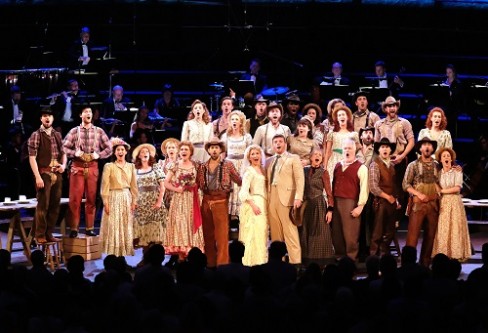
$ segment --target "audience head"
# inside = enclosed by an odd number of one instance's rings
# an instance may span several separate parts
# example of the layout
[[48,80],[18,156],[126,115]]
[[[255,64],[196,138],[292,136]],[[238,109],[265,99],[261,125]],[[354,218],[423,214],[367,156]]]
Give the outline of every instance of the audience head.
[[366,258],[366,259],[365,263],[368,276],[369,277],[377,277],[379,276],[380,268],[380,257],[379,257],[375,255],[371,255]]
[[117,256],[113,255],[114,254],[109,254],[104,258],[103,263],[105,271],[112,270],[110,269],[115,269],[116,262]]
[[84,258],[80,255],[74,255],[68,259],[66,267],[70,274],[81,274],[83,273],[85,268],[84,265]]
[[159,244],[152,244],[147,250],[144,254],[144,262],[150,264],[154,266],[161,266],[165,258],[165,250],[163,245]]
[[403,266],[409,264],[415,264],[417,261],[417,250],[415,247],[409,246],[404,246],[401,253],[401,265]]
[[244,255],[245,249],[245,247],[243,243],[237,240],[233,240],[229,245],[229,251],[230,261],[233,263],[242,263],[242,259]]
[[36,268],[40,267],[44,267],[45,258],[44,253],[40,250],[33,250],[31,254],[30,259],[34,268],[35,266]]
[[488,265],[488,242],[487,242],[482,245],[482,260],[484,265]]
[[287,248],[285,242],[279,241],[274,241],[270,244],[269,251],[269,257],[270,259],[279,260],[281,261],[283,257],[287,254]]
[[4,249],[0,249],[0,269],[4,269],[8,268],[11,264],[11,254],[8,250]]

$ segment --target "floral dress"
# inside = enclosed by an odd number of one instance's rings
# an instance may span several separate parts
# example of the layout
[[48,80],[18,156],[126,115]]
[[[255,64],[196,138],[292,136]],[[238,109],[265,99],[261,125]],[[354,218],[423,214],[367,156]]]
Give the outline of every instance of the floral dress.
[[140,169],[136,171],[137,183],[139,194],[137,205],[134,215],[134,238],[139,240],[139,245],[143,246],[147,246],[151,243],[163,243],[165,239],[165,232],[167,216],[167,210],[163,203],[159,210],[153,207],[157,200],[159,195],[159,191],[164,175],[161,168],[157,167],[143,173]]
[[172,185],[176,187],[182,186],[186,188],[182,193],[174,192],[171,202],[168,215],[169,215],[166,231],[166,242],[165,242],[167,253],[187,255],[191,248],[197,247],[204,251],[204,242],[201,222],[201,218],[199,225],[195,223],[198,220],[194,217],[200,213],[198,192],[196,182],[197,169],[195,164],[188,169],[180,167],[177,162],[170,171],[173,175],[172,180]]

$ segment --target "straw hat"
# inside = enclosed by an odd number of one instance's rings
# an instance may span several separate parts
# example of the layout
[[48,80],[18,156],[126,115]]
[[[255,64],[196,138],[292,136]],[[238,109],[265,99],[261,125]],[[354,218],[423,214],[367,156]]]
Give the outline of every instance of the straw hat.
[[139,145],[133,150],[132,155],[133,160],[135,161],[139,154],[142,149],[144,148],[148,149],[149,153],[151,157],[155,157],[156,153],[156,148],[151,144],[145,143]]

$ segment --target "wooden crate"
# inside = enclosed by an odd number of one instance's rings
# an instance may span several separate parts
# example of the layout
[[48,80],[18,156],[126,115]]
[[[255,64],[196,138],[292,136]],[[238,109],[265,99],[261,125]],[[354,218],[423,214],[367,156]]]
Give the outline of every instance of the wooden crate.
[[80,255],[86,260],[93,260],[101,258],[100,244],[99,240],[99,236],[90,236],[88,237],[83,234],[79,234],[77,238],[73,238],[63,237],[63,245],[64,255],[66,259],[70,258],[72,256],[76,255]]

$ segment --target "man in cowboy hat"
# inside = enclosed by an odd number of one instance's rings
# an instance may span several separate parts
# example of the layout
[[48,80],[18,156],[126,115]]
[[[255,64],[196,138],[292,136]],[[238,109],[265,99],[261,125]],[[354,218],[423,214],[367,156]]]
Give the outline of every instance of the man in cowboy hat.
[[373,156],[374,149],[373,148],[373,141],[375,130],[376,129],[372,126],[366,126],[368,127],[360,128],[359,131],[359,139],[362,145],[361,148],[362,154],[364,158],[364,160],[363,164],[365,164],[368,168],[371,163]]
[[[389,95],[381,105],[383,111],[386,115],[386,117],[375,123],[375,134],[374,141],[377,142],[382,138],[386,137],[391,142],[396,143],[396,148],[391,157],[391,163],[395,164],[397,186],[401,188],[401,183],[404,176],[408,161],[407,157],[415,145],[415,139],[411,123],[407,120],[398,116],[398,111],[401,105],[400,101]],[[406,205],[405,197],[402,192],[399,196],[399,201],[402,206],[402,209],[398,211],[398,222],[403,215]]]
[[229,260],[228,246],[229,240],[229,216],[228,218],[229,194],[233,187],[231,182],[234,182],[241,186],[242,180],[233,163],[226,160],[222,160],[221,154],[226,150],[224,142],[215,137],[205,144],[205,149],[210,156],[209,160],[199,166],[198,173],[198,183],[199,187],[203,192],[203,199],[201,205],[202,224],[204,240],[205,245],[204,249],[207,256],[207,267],[214,268],[219,265],[228,264]]
[[269,121],[266,115],[266,109],[269,101],[261,96],[254,100],[254,105],[253,109],[254,111],[252,115],[246,119],[246,128],[247,132],[251,134],[253,138],[258,127],[264,125]]
[[378,142],[374,142],[374,150],[377,156],[372,162],[369,167],[369,185],[370,191],[374,196],[374,221],[370,245],[370,255],[377,255],[379,250],[381,255],[388,253],[389,245],[393,239],[395,230],[396,212],[400,205],[397,199],[398,195],[401,191],[395,180],[396,175],[394,166],[391,162],[390,158],[392,153],[396,148],[396,144],[389,141],[388,138],[383,138]]
[[420,257],[420,263],[428,268],[430,262],[434,239],[437,228],[439,209],[437,185],[439,181],[437,163],[432,156],[437,147],[437,141],[431,139],[427,137],[424,137],[415,144],[415,150],[421,155],[418,159],[408,165],[403,181],[403,190],[407,192],[412,196],[411,207],[408,212],[409,214],[409,222],[406,242],[406,246],[412,246],[416,248],[422,225],[426,219],[423,236],[423,240]]
[[357,109],[353,114],[353,121],[354,131],[359,132],[361,128],[370,127],[374,127],[374,124],[381,118],[374,112],[373,112],[368,109],[368,93],[364,91],[359,91],[354,94],[352,102],[356,105]]
[[283,116],[283,109],[282,105],[275,102],[271,102],[267,107],[267,117],[269,122],[265,124],[258,127],[253,138],[253,143],[259,145],[263,150],[266,156],[272,156],[274,153],[273,147],[272,140],[275,135],[280,134],[287,138],[292,134],[289,127],[280,123],[281,119]]
[[71,230],[69,236],[72,238],[77,238],[80,219],[80,211],[82,198],[85,193],[85,221],[86,229],[85,234],[88,236],[95,236],[94,225],[96,209],[95,205],[99,173],[98,161],[109,157],[112,153],[112,147],[109,138],[103,129],[92,124],[93,116],[92,110],[88,104],[83,104],[79,106],[79,112],[81,120],[81,124],[71,129],[64,139],[63,146],[64,151],[68,158],[72,158],[73,160],[70,171],[70,183],[68,221],[70,222]]
[[41,112],[41,126],[37,131],[33,132],[27,142],[29,157],[29,163],[35,178],[35,182],[37,193],[37,205],[35,215],[34,238],[39,245],[48,242],[60,241],[53,236],[54,227],[58,218],[62,191],[62,174],[65,170],[67,161],[66,155],[63,151],[61,134],[52,127],[54,119],[53,113],[50,108],[44,108]]
[[295,132],[297,124],[298,118],[298,114],[300,110],[300,106],[301,101],[299,96],[293,93],[286,96],[285,103],[285,113],[281,122],[284,125],[290,128],[291,133]]

